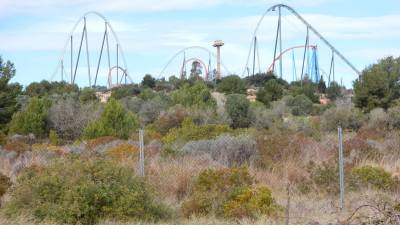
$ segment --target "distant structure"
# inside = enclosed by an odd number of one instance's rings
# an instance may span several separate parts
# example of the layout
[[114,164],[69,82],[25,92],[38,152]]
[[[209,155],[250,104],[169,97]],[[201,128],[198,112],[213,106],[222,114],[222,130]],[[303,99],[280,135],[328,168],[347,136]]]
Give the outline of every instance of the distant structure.
[[216,80],[222,79],[221,78],[221,60],[220,49],[224,44],[225,43],[221,40],[216,40],[212,46],[217,48],[217,67]]

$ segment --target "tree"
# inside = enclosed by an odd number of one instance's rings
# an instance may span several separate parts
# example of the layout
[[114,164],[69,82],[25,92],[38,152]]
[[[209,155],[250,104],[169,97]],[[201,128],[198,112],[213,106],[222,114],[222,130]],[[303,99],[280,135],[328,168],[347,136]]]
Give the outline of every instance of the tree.
[[41,99],[37,97],[34,97],[29,100],[27,107],[21,111],[14,114],[11,121],[10,126],[10,133],[15,134],[24,134],[24,135],[32,133],[39,137],[47,136],[47,125],[46,120],[49,108],[51,104],[49,100],[45,99]]
[[279,100],[283,95],[283,89],[282,85],[278,83],[278,81],[274,79],[269,79],[271,80],[267,81],[262,89],[258,91],[257,96],[257,100],[264,103],[267,106],[269,106],[270,102]]
[[122,99],[122,98],[130,96],[134,96],[140,93],[140,87],[139,89],[136,85],[130,84],[128,85],[124,85],[117,87],[113,88],[112,91],[111,97],[115,99]]
[[211,95],[210,91],[205,83],[201,81],[196,81],[194,85],[190,86],[189,84],[186,84],[179,89],[175,91],[171,94],[171,100],[174,105],[180,104],[186,107],[193,107],[201,109],[205,109],[209,108],[216,109],[216,103],[215,99]]
[[326,91],[326,85],[324,79],[323,81],[323,76],[321,76],[319,81],[318,84],[318,92],[321,93],[325,93]]
[[95,101],[97,101],[96,93],[94,89],[86,87],[87,88],[85,88],[81,90],[79,98],[82,103],[87,103]]
[[0,130],[4,129],[6,124],[11,120],[13,114],[18,110],[17,97],[21,94],[22,86],[17,83],[13,84],[9,83],[11,79],[15,76],[16,71],[14,67],[14,64],[9,61],[5,62],[0,55]]
[[355,94],[354,98],[354,102],[356,106],[368,112],[374,108],[379,107],[386,109],[393,103],[393,101],[400,97],[400,86],[399,82],[400,78],[400,57],[396,58],[391,57],[387,57],[378,61],[379,62],[370,66],[364,70],[359,78],[355,81],[353,85]]
[[232,94],[234,93],[241,94],[245,94],[246,88],[245,83],[239,76],[235,75],[231,75],[226,77],[225,77],[218,83],[217,88],[218,91],[221,92],[228,94]]
[[247,99],[245,95],[237,94],[232,94],[227,96],[227,99],[225,105],[225,109],[231,118],[232,120],[232,127],[235,128],[248,127],[250,123],[249,114],[250,101]]
[[154,88],[156,85],[156,79],[151,76],[150,74],[146,74],[143,78],[142,83],[141,81],[142,86],[144,86],[150,88]]
[[25,90],[25,94],[31,97],[41,97],[56,94],[60,95],[69,94],[73,92],[79,93],[79,87],[76,85],[69,84],[64,81],[60,82],[49,82],[45,80],[44,80],[40,82],[34,82],[28,85]]
[[326,90],[327,97],[334,102],[337,98],[342,97],[341,87],[340,86],[337,82],[333,81],[334,82],[331,82],[329,87]]
[[113,98],[110,98],[106,105],[104,110],[99,119],[88,124],[84,131],[84,138],[91,139],[103,136],[112,136],[124,139],[127,139],[132,133],[139,125],[139,123],[136,115],[131,112],[127,112],[119,102]]
[[318,90],[317,85],[310,80],[307,77],[304,79],[302,84],[298,82],[293,82],[291,86],[291,94],[294,96],[300,95],[304,95],[308,97],[312,102],[317,103],[319,102],[319,96],[316,94]]

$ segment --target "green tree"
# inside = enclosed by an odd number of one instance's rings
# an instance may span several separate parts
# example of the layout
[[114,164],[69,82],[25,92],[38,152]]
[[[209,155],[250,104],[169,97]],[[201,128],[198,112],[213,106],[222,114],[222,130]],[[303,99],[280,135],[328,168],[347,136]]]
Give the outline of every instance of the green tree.
[[112,91],[111,97],[117,99],[121,99],[125,97],[132,96],[134,96],[140,93],[140,88],[139,88],[135,85],[131,84],[129,85],[124,85],[117,87],[113,88]]
[[210,91],[205,83],[201,81],[196,81],[194,85],[191,86],[188,84],[183,85],[181,88],[175,91],[171,95],[171,99],[173,104],[180,104],[186,107],[193,107],[201,109],[205,109],[209,108],[216,109],[216,101],[212,96]]
[[356,106],[366,111],[370,111],[374,108],[378,107],[386,109],[390,106],[392,102],[400,97],[400,86],[399,82],[400,78],[400,57],[396,58],[390,57],[382,59],[377,63],[370,66],[364,70],[359,78],[355,81],[353,85],[355,94],[354,98],[354,102]]
[[227,96],[227,99],[225,105],[225,109],[232,120],[232,127],[235,128],[248,127],[250,123],[249,114],[250,101],[247,99],[245,95],[237,94],[232,94]]
[[112,97],[107,103],[103,112],[99,119],[88,124],[84,131],[84,138],[91,139],[103,136],[112,136],[124,139],[128,138],[134,130],[138,128],[139,123],[136,115],[131,112],[127,112],[119,102]]
[[51,95],[56,94],[60,95],[67,94],[74,92],[78,93],[79,92],[79,88],[78,86],[74,84],[74,85],[69,84],[64,81],[60,82],[49,82],[45,80],[44,80],[40,82],[34,82],[28,85],[25,90],[25,94],[31,97],[39,97]]
[[302,95],[304,95],[308,97],[312,102],[317,103],[319,102],[319,96],[316,94],[318,90],[318,88],[316,84],[312,82],[307,78],[305,78],[302,84],[298,83],[299,82],[293,83],[295,84],[291,86],[291,92],[293,96]]
[[18,109],[17,98],[18,95],[21,94],[22,86],[17,83],[13,84],[9,83],[11,79],[15,76],[15,71],[14,64],[9,61],[5,62],[0,55],[0,130],[4,129],[6,124],[10,121],[12,116]]
[[342,97],[341,89],[342,89],[338,83],[334,81],[332,82],[331,82],[329,87],[326,89],[326,93],[328,98],[333,101],[337,99],[338,98]]
[[236,75],[231,75],[226,77],[225,77],[218,83],[217,88],[218,91],[221,92],[228,94],[235,94],[233,93],[241,94],[245,94],[246,90],[245,82],[238,76]]
[[154,88],[156,85],[156,79],[151,76],[150,74],[146,74],[143,78],[142,83],[141,81],[142,86],[144,86],[150,88]]
[[318,84],[318,92],[321,93],[325,93],[327,88],[326,87],[325,81],[323,80],[323,76],[321,76],[319,81]]
[[281,84],[280,85],[276,79],[269,79],[271,80],[267,81],[262,89],[258,91],[257,96],[257,100],[264,103],[267,106],[269,106],[270,102],[279,100],[283,95],[283,87]]
[[85,88],[81,90],[79,98],[82,103],[88,103],[93,101],[97,101],[96,93],[94,89],[86,87],[87,88]]
[[23,134],[25,135],[31,133],[41,137],[46,136],[47,132],[46,128],[47,126],[46,120],[49,108],[51,104],[48,99],[41,99],[37,97],[32,97],[29,101],[25,109],[21,111],[14,114],[10,123],[10,133],[15,134]]

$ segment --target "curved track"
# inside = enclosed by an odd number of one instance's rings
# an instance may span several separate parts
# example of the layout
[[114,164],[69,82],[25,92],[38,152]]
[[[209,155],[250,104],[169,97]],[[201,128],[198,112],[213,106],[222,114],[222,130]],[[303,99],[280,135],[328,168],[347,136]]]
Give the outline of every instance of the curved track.
[[248,67],[249,62],[251,54],[252,46],[254,45],[254,41],[257,36],[257,33],[265,17],[269,12],[274,11],[278,8],[280,12],[281,7],[287,10],[291,13],[306,26],[306,28],[310,30],[311,31],[332,50],[332,52],[339,56],[357,75],[361,74],[359,70],[340,52],[326,39],[309,23],[298,13],[292,8],[290,6],[283,4],[277,4],[267,9],[261,17],[257,24],[253,34],[251,43],[250,44],[249,51],[245,66],[242,74],[244,76]]
[[[133,82],[132,78],[129,76],[128,69],[127,61],[126,60],[123,49],[117,36],[112,26],[108,21],[106,17],[100,13],[95,11],[90,11],[85,13],[82,17],[77,20],[70,32],[66,41],[65,42],[62,52],[60,55],[58,63],[54,72],[50,77],[50,81],[52,81],[59,72],[60,69],[63,65],[63,60],[65,56],[67,49],[70,44],[71,37],[72,37],[78,27],[82,22],[86,20],[86,17],[90,15],[95,16],[103,20],[105,24],[105,30],[109,29],[111,32],[118,46],[118,50],[120,53],[122,57],[122,61],[124,66],[124,72],[130,81],[131,82]],[[108,69],[111,70],[111,68]],[[73,83],[73,81],[70,82]]]

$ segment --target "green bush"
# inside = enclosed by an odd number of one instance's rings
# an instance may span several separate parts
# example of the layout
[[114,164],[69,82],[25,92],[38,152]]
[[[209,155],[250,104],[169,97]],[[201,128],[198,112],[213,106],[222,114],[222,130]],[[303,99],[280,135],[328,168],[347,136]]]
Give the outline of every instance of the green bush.
[[361,166],[363,167],[352,168],[350,176],[350,184],[353,188],[357,188],[366,187],[366,186],[381,190],[393,190],[398,187],[399,181],[391,176],[391,174],[383,169],[384,168],[369,166]]
[[343,128],[346,129],[351,129],[356,130],[361,127],[363,120],[363,114],[358,110],[348,105],[338,105],[338,106],[330,108],[324,112],[322,116],[321,117],[321,127],[323,130],[330,131],[336,130],[339,125]]
[[49,135],[49,140],[52,145],[58,145],[59,139],[58,135],[57,134],[54,130],[50,130]]
[[99,119],[88,124],[83,133],[85,139],[93,139],[98,137],[107,136],[112,136],[124,139],[127,139],[130,135],[139,125],[137,117],[131,112],[127,112],[119,102],[115,99],[111,98],[106,105],[104,110],[102,114]]
[[264,87],[260,89],[257,93],[257,100],[264,103],[267,106],[269,106],[271,102],[279,100],[283,95],[283,86],[275,79],[270,79],[265,83]]
[[186,107],[191,107],[203,109],[211,108],[212,109],[216,109],[216,103],[215,99],[211,95],[210,91],[205,83],[201,81],[197,81],[194,85],[191,86],[188,84],[183,85],[179,90],[174,91],[171,95],[171,100],[174,105],[178,104],[182,105]]
[[45,99],[40,99],[36,97],[32,97],[29,101],[27,107],[23,110],[14,114],[10,123],[10,134],[22,134],[26,135],[27,134],[32,133],[40,137],[46,135],[46,120],[49,108],[51,104],[49,100]]
[[180,128],[173,128],[169,130],[169,132],[165,135],[163,139],[162,139],[165,144],[172,144],[175,142],[180,141],[184,143],[191,141],[205,139],[211,139],[216,137],[220,135],[220,134],[232,132],[231,128],[225,125],[216,125],[212,124],[204,125],[198,125],[194,124],[191,118],[185,118]]
[[270,190],[266,186],[255,187],[252,185],[254,181],[246,168],[242,167],[243,168],[231,168],[216,170],[208,169],[200,173],[195,179],[192,185],[192,191],[188,200],[183,203],[182,207],[183,213],[187,216],[194,215],[205,215],[214,214],[217,216],[231,218],[254,217],[261,214],[269,215],[276,212],[278,207],[276,206]]
[[227,99],[225,105],[225,109],[228,114],[232,120],[232,127],[235,128],[241,128],[248,127],[250,123],[249,114],[250,101],[247,99],[245,95],[237,94],[232,94],[227,96]]
[[107,218],[122,220],[130,218],[140,220],[157,220],[168,216],[168,210],[162,205],[156,201],[143,180],[132,175],[132,169],[120,166],[109,161],[99,159],[95,160],[64,159],[42,168],[36,167],[27,168],[19,177],[14,187],[11,192],[11,200],[5,204],[5,213],[9,216],[17,216],[23,213],[32,215],[37,221],[48,220],[63,224],[96,224],[100,219]]
[[287,107],[288,105],[291,109],[291,113],[296,116],[304,115],[308,115],[312,112],[313,108],[313,103],[306,95],[300,94],[302,95],[298,95],[293,98],[288,98],[287,101]]
[[[0,173],[0,200],[1,198],[6,192],[11,185],[11,183],[10,178]],[[0,201],[0,205],[1,207],[1,203]]]
[[335,163],[334,165],[327,163],[323,163],[322,165],[318,165],[314,168],[312,169],[311,174],[311,178],[312,182],[316,185],[316,187],[327,192],[328,193],[337,194],[339,190],[338,186],[339,182],[338,168]]

